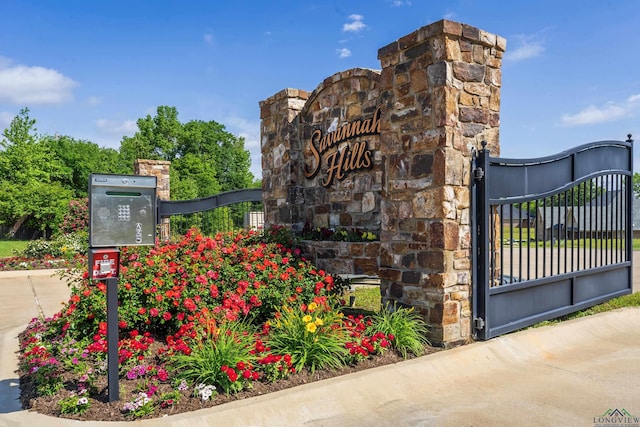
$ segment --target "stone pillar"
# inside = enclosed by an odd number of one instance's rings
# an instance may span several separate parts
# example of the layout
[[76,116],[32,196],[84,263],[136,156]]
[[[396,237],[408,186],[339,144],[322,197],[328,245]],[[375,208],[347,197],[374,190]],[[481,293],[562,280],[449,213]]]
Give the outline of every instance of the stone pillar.
[[[147,176],[155,176],[157,179],[157,195],[160,200],[170,200],[170,161],[155,160],[137,159],[134,163],[134,173],[138,175]],[[161,240],[168,240],[170,237],[170,222],[169,218],[165,218],[161,221],[159,232]]]
[[262,179],[264,207],[265,211],[265,228],[275,224],[282,225],[289,228],[300,228],[304,224],[303,207],[304,199],[303,194],[304,178],[303,174],[304,166],[302,155],[302,147],[298,129],[299,115],[309,95],[306,91],[295,89],[285,89],[265,100],[260,103],[262,167],[263,174]]
[[481,141],[486,140],[493,156],[499,154],[499,115],[502,57],[506,47],[505,39],[464,24],[443,20],[424,27],[380,49],[378,55],[382,65],[381,86],[382,117],[381,148],[385,173],[381,210],[382,220],[380,266],[383,302],[411,305],[421,312],[431,326],[430,338],[433,343],[449,347],[461,344],[471,339],[471,290],[470,167],[472,150],[480,147]]

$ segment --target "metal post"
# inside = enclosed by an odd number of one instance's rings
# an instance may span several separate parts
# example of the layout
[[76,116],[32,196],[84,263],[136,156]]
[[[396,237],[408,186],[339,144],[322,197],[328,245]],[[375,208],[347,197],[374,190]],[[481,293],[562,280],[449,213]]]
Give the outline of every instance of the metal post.
[[626,193],[626,213],[625,211],[626,218],[625,222],[626,230],[625,236],[626,242],[626,260],[630,263],[628,271],[628,277],[629,289],[633,290],[633,223],[632,218],[633,202],[635,197],[633,189],[633,143],[632,134],[628,134],[626,142],[629,144],[628,157],[629,174],[626,178],[626,183],[625,187]]
[[111,402],[119,400],[119,374],[118,351],[118,302],[117,291],[118,279],[116,277],[106,279],[107,291],[107,334],[108,356],[108,401]]
[[472,206],[474,211],[472,215],[474,223],[472,250],[474,265],[474,285],[472,301],[473,307],[473,327],[475,336],[480,339],[489,339],[488,332],[486,310],[488,303],[488,283],[490,279],[487,274],[490,269],[489,262],[489,253],[491,249],[486,246],[489,240],[489,201],[486,178],[488,171],[490,151],[486,148],[487,143],[483,140],[482,147],[475,160],[472,182],[473,190]]

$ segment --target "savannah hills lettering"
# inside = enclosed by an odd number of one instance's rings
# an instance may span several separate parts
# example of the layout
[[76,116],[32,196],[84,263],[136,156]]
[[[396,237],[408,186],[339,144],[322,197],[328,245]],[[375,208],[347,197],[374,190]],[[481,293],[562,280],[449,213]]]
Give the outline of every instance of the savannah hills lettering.
[[323,135],[322,130],[315,130],[311,137],[309,147],[313,160],[314,167],[310,168],[305,164],[305,178],[312,179],[317,175],[325,158],[327,166],[326,176],[322,183],[323,187],[330,187],[335,179],[342,180],[351,172],[372,167],[372,153],[368,146],[367,141],[356,141],[338,148],[338,145],[360,136],[380,134],[380,107],[378,107],[371,119],[351,121],[345,124],[336,130]]

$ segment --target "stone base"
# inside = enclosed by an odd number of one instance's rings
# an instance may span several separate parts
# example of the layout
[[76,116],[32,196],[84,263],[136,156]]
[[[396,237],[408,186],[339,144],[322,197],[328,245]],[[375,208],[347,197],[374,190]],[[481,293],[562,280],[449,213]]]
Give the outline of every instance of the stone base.
[[306,240],[301,242],[300,246],[304,256],[319,268],[324,270],[330,274],[341,275],[349,275],[378,276],[378,256],[380,245],[379,241],[371,242],[352,242],[330,241],[310,241]]

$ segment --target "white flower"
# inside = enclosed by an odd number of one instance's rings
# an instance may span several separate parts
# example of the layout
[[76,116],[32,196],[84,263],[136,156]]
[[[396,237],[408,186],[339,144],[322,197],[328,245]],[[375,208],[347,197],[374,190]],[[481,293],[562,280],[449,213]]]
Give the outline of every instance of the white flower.
[[211,385],[200,384],[195,387],[194,391],[196,395],[199,395],[202,400],[205,401],[210,399],[216,389],[215,386]]

